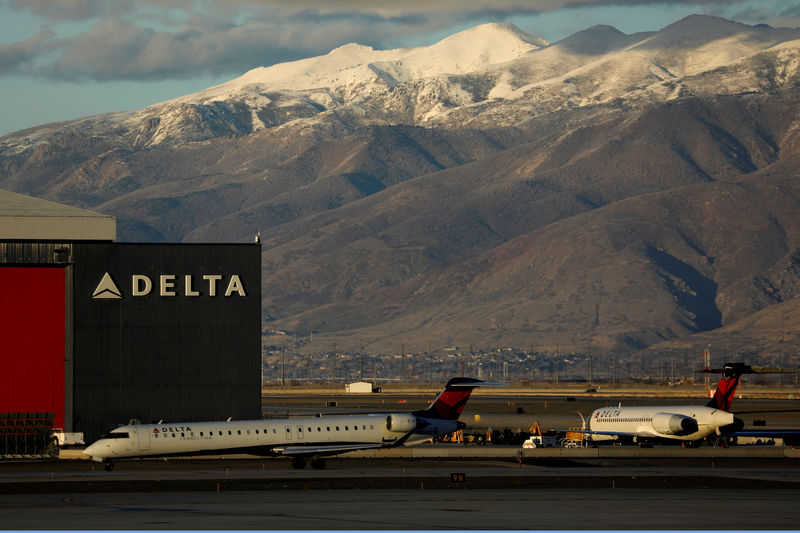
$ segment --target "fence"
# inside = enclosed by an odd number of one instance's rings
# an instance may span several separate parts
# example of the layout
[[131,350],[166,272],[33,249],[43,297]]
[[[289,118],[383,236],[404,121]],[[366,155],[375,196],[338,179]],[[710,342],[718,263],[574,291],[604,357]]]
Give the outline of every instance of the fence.
[[0,413],[0,458],[58,457],[58,446],[53,437],[53,423],[55,412],[29,412],[27,413]]

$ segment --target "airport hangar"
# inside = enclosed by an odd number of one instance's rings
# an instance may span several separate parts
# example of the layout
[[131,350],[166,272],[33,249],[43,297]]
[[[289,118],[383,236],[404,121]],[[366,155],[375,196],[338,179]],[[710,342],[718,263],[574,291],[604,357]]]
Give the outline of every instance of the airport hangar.
[[261,293],[260,244],[195,244],[117,243],[115,217],[0,190],[0,377],[0,412],[8,414],[54,412],[53,426],[69,432],[83,432],[87,444],[110,429],[134,419],[145,422],[260,418],[261,371],[260,308]]

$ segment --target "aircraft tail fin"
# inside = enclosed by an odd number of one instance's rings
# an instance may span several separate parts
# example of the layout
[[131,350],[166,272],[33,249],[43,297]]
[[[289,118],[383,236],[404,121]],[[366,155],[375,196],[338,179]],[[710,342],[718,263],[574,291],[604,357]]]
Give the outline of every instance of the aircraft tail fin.
[[473,389],[480,386],[491,385],[501,385],[497,383],[488,383],[484,381],[472,378],[460,377],[450,378],[443,390],[427,409],[415,412],[414,415],[429,418],[433,418],[449,420],[456,420],[461,413]]
[[706,405],[709,407],[719,409],[725,411],[730,411],[735,393],[738,386],[741,375],[736,375],[732,377],[722,377],[711,399]]
[[740,379],[743,374],[789,373],[796,373],[799,371],[795,370],[746,365],[742,363],[726,363],[723,368],[717,369],[711,369],[707,368],[697,372],[722,374],[722,376],[713,397],[706,406],[727,411],[731,409],[735,392],[739,384]]

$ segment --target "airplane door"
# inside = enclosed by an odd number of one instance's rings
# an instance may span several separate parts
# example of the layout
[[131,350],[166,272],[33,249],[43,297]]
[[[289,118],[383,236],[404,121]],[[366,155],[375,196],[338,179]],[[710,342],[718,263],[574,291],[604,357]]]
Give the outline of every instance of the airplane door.
[[291,441],[292,439],[292,431],[291,426],[286,426],[285,429],[285,437],[287,441]]
[[298,440],[302,440],[304,437],[303,427],[301,426],[297,426],[297,430]]
[[138,430],[133,430],[129,432],[130,442],[126,444],[130,447],[126,451],[130,452],[134,452],[138,450],[138,445],[139,437]]
[[145,451],[150,450],[150,437],[151,439],[150,433],[147,429],[143,428],[138,428],[139,442],[139,451]]

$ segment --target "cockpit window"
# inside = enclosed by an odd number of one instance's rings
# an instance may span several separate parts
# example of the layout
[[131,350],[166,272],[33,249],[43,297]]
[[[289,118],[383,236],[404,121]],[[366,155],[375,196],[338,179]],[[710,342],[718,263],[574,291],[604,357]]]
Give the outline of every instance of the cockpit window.
[[125,439],[129,438],[129,433],[125,432],[111,432],[103,435],[97,440],[108,439]]

